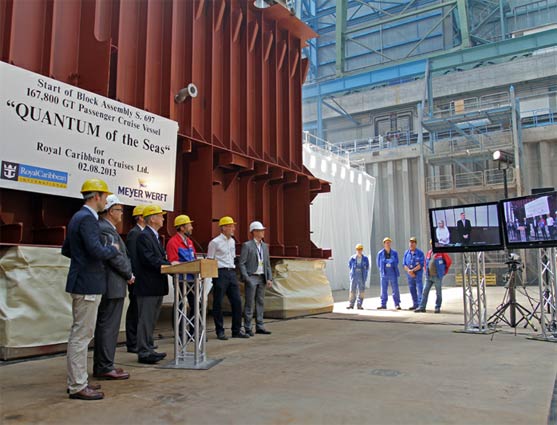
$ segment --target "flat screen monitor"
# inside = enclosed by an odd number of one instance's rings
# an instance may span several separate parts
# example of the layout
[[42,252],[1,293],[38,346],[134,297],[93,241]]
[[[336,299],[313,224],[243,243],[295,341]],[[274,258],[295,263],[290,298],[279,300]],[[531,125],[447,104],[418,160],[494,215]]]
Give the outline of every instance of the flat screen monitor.
[[432,208],[429,212],[432,247],[434,252],[474,252],[504,249],[502,230],[500,225],[499,202],[490,203],[472,204],[452,207]]
[[501,207],[503,218],[503,227],[505,238],[505,243],[509,249],[516,248],[524,248],[557,247],[557,192],[553,191],[516,198],[508,199],[501,201]]

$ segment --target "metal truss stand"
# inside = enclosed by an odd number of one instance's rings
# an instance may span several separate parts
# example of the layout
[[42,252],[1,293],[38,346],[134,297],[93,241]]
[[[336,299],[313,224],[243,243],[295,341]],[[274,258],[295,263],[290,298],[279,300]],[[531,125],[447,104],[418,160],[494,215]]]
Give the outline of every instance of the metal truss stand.
[[[219,363],[223,359],[208,359],[206,355],[206,321],[207,299],[204,289],[203,279],[207,277],[216,277],[218,273],[216,260],[202,259],[163,268],[162,274],[173,274],[174,296],[174,359],[160,368],[173,369],[197,369],[206,370]],[[188,305],[188,295],[194,299],[194,306]],[[192,317],[188,319],[188,309],[195,309]],[[194,275],[194,281],[187,279],[187,274]]]
[[[463,272],[463,291],[464,313],[464,329],[458,332],[481,334],[486,334],[492,332],[487,328],[487,323],[485,281],[485,259],[483,251],[476,253],[462,253]],[[477,284],[474,291],[474,284]]]
[[553,342],[557,342],[557,248],[539,248],[539,267],[540,315],[541,334],[530,338],[531,339]]

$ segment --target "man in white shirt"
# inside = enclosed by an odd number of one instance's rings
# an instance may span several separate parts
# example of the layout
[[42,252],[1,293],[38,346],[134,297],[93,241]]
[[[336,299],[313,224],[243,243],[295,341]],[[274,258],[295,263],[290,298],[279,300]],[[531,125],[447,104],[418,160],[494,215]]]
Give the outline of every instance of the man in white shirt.
[[228,338],[225,334],[222,309],[222,300],[225,294],[228,298],[232,311],[232,338],[250,338],[241,330],[242,322],[242,307],[240,293],[236,275],[235,264],[234,262],[236,255],[235,241],[233,237],[236,224],[232,218],[228,216],[224,216],[219,221],[221,233],[209,242],[207,257],[218,261],[218,277],[213,279],[213,316],[218,340],[227,340]]
[[555,222],[554,218],[550,215],[548,215],[547,218],[546,222],[549,233],[550,240],[551,239],[555,239],[557,235],[555,234],[557,233],[555,229]]
[[450,233],[443,220],[440,220],[438,224],[436,231],[437,240],[440,244],[445,246],[450,244]]

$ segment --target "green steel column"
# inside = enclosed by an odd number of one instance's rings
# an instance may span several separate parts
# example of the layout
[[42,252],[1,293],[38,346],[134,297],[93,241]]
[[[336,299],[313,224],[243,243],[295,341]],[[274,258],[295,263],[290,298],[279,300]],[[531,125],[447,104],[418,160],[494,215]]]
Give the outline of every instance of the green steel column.
[[471,46],[467,13],[467,6],[466,4],[467,0],[457,0],[457,4],[459,20],[462,42],[461,47],[466,48]]
[[347,6],[347,0],[337,0],[336,5],[336,75],[341,77],[344,73],[345,51],[345,36],[346,28]]
[[505,12],[505,0],[499,0],[499,10],[500,16],[501,36],[501,40],[505,40],[506,38],[507,30]]

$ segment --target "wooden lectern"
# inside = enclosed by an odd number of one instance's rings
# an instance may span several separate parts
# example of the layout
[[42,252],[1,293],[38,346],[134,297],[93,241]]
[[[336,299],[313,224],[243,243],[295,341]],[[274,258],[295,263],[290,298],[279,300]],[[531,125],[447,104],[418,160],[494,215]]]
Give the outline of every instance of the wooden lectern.
[[[218,266],[216,260],[208,259],[201,259],[169,266],[163,266],[161,273],[172,275],[174,288],[174,349],[175,359],[162,367],[176,369],[209,369],[223,359],[211,360],[206,357],[206,322],[207,298],[204,289],[204,278],[218,277]],[[188,296],[191,292],[194,296],[194,305],[188,305]],[[188,318],[188,309],[194,309],[194,314],[192,318]]]

